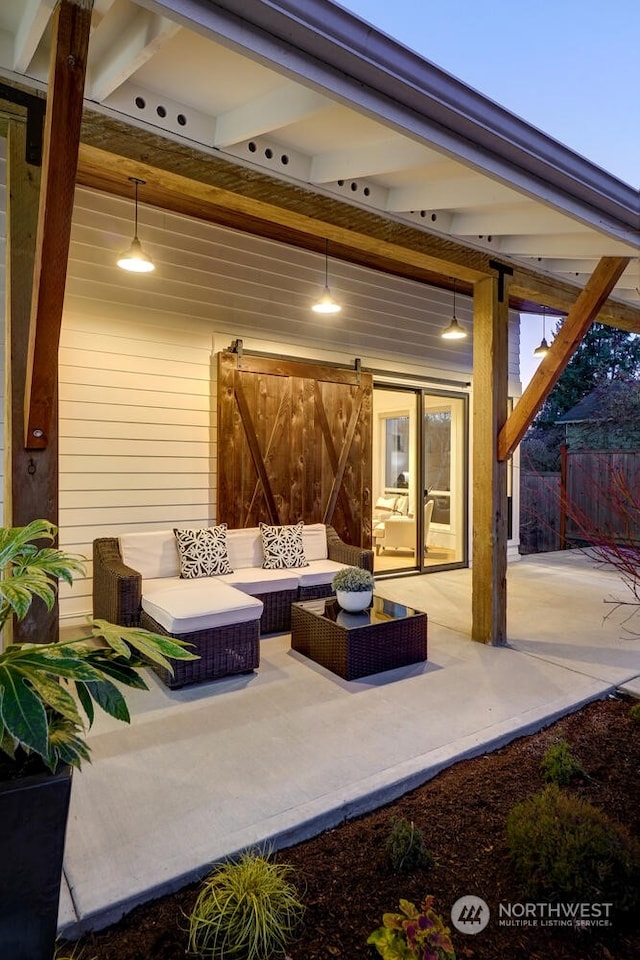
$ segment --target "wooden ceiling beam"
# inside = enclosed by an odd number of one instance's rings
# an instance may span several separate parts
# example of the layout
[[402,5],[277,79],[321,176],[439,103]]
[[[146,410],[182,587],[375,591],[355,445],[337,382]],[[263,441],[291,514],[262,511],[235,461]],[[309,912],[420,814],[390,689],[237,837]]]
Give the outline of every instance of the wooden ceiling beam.
[[[582,288],[545,275],[541,275],[514,264],[514,272],[510,287],[510,302],[523,312],[534,311],[541,305],[563,314],[568,314],[575,302]],[[606,300],[596,320],[601,323],[635,333],[640,333],[640,309],[612,300]]]
[[57,389],[58,353],[68,258],[89,38],[93,0],[60,0],[52,19],[52,41],[45,123],[43,159],[33,280],[27,368],[25,375],[25,448],[40,449],[47,447],[49,427]]
[[598,316],[600,309],[629,263],[629,258],[608,258],[602,258],[553,340],[549,350],[535,371],[527,387],[500,432],[498,443],[498,459],[503,462],[513,453],[538,411],[558,380],[591,324]]

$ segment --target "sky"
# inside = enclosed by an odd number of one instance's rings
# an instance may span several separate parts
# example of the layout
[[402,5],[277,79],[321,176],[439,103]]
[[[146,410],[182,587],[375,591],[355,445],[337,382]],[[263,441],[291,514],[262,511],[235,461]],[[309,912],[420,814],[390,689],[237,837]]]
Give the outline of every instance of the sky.
[[[640,0],[509,0],[340,0],[346,8],[464,82],[631,186],[640,189],[640,123],[638,105],[640,94]],[[542,337],[542,318],[528,318],[521,325],[521,378],[526,385],[537,364],[531,353]],[[547,341],[556,326],[555,318],[546,318]]]
[[634,187],[640,188],[640,124],[637,117],[640,88],[640,0],[541,0],[484,0],[341,0],[343,6],[557,140]]

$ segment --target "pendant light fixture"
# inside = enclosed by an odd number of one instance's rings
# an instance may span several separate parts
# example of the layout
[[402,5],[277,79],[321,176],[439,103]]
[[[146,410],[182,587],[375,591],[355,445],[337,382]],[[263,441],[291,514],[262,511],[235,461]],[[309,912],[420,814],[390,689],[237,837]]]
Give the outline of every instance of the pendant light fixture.
[[145,184],[144,180],[134,177],[129,177],[129,181],[135,185],[135,215],[134,236],[129,249],[121,254],[117,261],[117,265],[121,268],[130,272],[146,273],[154,270],[155,266],[150,256],[143,250],[137,234],[138,228],[138,186]]
[[325,239],[325,282],[324,289],[319,299],[313,304],[311,308],[315,313],[322,314],[337,314],[342,310],[341,306],[335,299],[331,293],[328,283],[328,239]]
[[466,338],[467,334],[466,330],[462,327],[460,325],[456,317],[456,279],[453,277],[453,315],[451,321],[447,327],[442,330],[441,335],[442,339],[447,339],[454,340]]
[[543,304],[542,309],[543,331],[543,336],[540,344],[534,349],[533,354],[536,357],[542,357],[546,355],[550,348],[546,338],[546,308]]

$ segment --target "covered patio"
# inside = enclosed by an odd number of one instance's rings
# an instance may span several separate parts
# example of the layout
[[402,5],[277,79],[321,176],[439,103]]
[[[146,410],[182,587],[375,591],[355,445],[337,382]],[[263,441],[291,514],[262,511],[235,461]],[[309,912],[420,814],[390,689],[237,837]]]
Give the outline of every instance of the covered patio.
[[[603,620],[602,598],[615,590],[615,578],[576,555],[528,558],[507,570],[509,468],[523,434],[594,320],[640,333],[637,257],[640,244],[639,193],[327,0],[264,2],[260,0],[37,0],[0,9],[0,133],[6,140],[7,354],[5,525],[21,525],[41,515],[60,525],[62,545],[89,556],[93,537],[221,520],[217,467],[226,437],[217,434],[211,360],[229,341],[252,337],[276,364],[282,357],[349,362],[357,377],[363,355],[388,378],[405,374],[433,383],[454,382],[470,399],[468,569],[379,583],[379,593],[429,612],[428,662],[348,684],[290,651],[288,636],[265,636],[259,672],[171,694],[150,678],[152,693],[131,696],[134,724],[123,730],[100,718],[90,736],[94,761],[74,781],[59,926],[68,935],[115,920],[126,908],[201,875],[211,861],[256,843],[287,844],[397,796],[458,758],[484,752],[629,682],[639,674],[639,640],[621,640],[619,624]],[[359,352],[352,351],[307,309],[330,250],[352,292],[367,271],[368,288],[345,322]],[[511,326],[519,313],[544,307],[566,316],[561,331],[522,397]],[[117,276],[116,256],[131,239],[134,181],[143,182],[141,209],[158,269],[156,287],[138,286]],[[441,341],[440,330],[454,293],[466,302],[467,349],[463,356]],[[91,612],[91,570],[62,600],[70,624]],[[25,640],[57,636],[60,611],[36,612],[15,634]],[[371,489],[348,501],[361,518],[360,545],[371,546]],[[232,244],[242,248],[232,286],[220,286],[218,263]],[[321,506],[329,524],[340,493],[336,485]],[[189,386],[169,380],[175,367]]]
[[380,583],[379,594],[429,611],[429,661],[349,683],[291,650],[289,634],[263,637],[261,665],[257,673],[171,693],[149,674],[150,692],[131,696],[133,722],[129,728],[100,716],[89,738],[93,760],[74,780],[67,838],[60,929],[70,936],[114,922],[129,908],[202,876],[211,862],[251,846],[284,847],[382,804],[423,783],[456,760],[490,751],[621,687],[640,696],[640,637],[625,638],[618,618],[606,616],[604,599],[621,594],[618,577],[577,551],[527,557],[509,568],[508,645],[500,648],[468,642],[471,630],[470,570],[460,570]]

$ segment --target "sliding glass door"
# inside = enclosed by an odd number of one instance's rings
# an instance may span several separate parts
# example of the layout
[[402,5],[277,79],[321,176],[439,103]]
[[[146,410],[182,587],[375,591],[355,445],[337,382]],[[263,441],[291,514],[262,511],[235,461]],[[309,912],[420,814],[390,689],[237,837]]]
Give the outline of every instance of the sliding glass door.
[[423,540],[425,563],[426,567],[463,563],[465,559],[468,487],[467,478],[467,438],[466,397],[455,397],[424,392],[423,397],[423,435],[422,439],[425,513]]
[[373,413],[373,504],[372,535],[375,552],[375,572],[380,573],[409,572],[463,564],[466,560],[467,473],[467,397],[423,390],[376,386],[374,390]]

